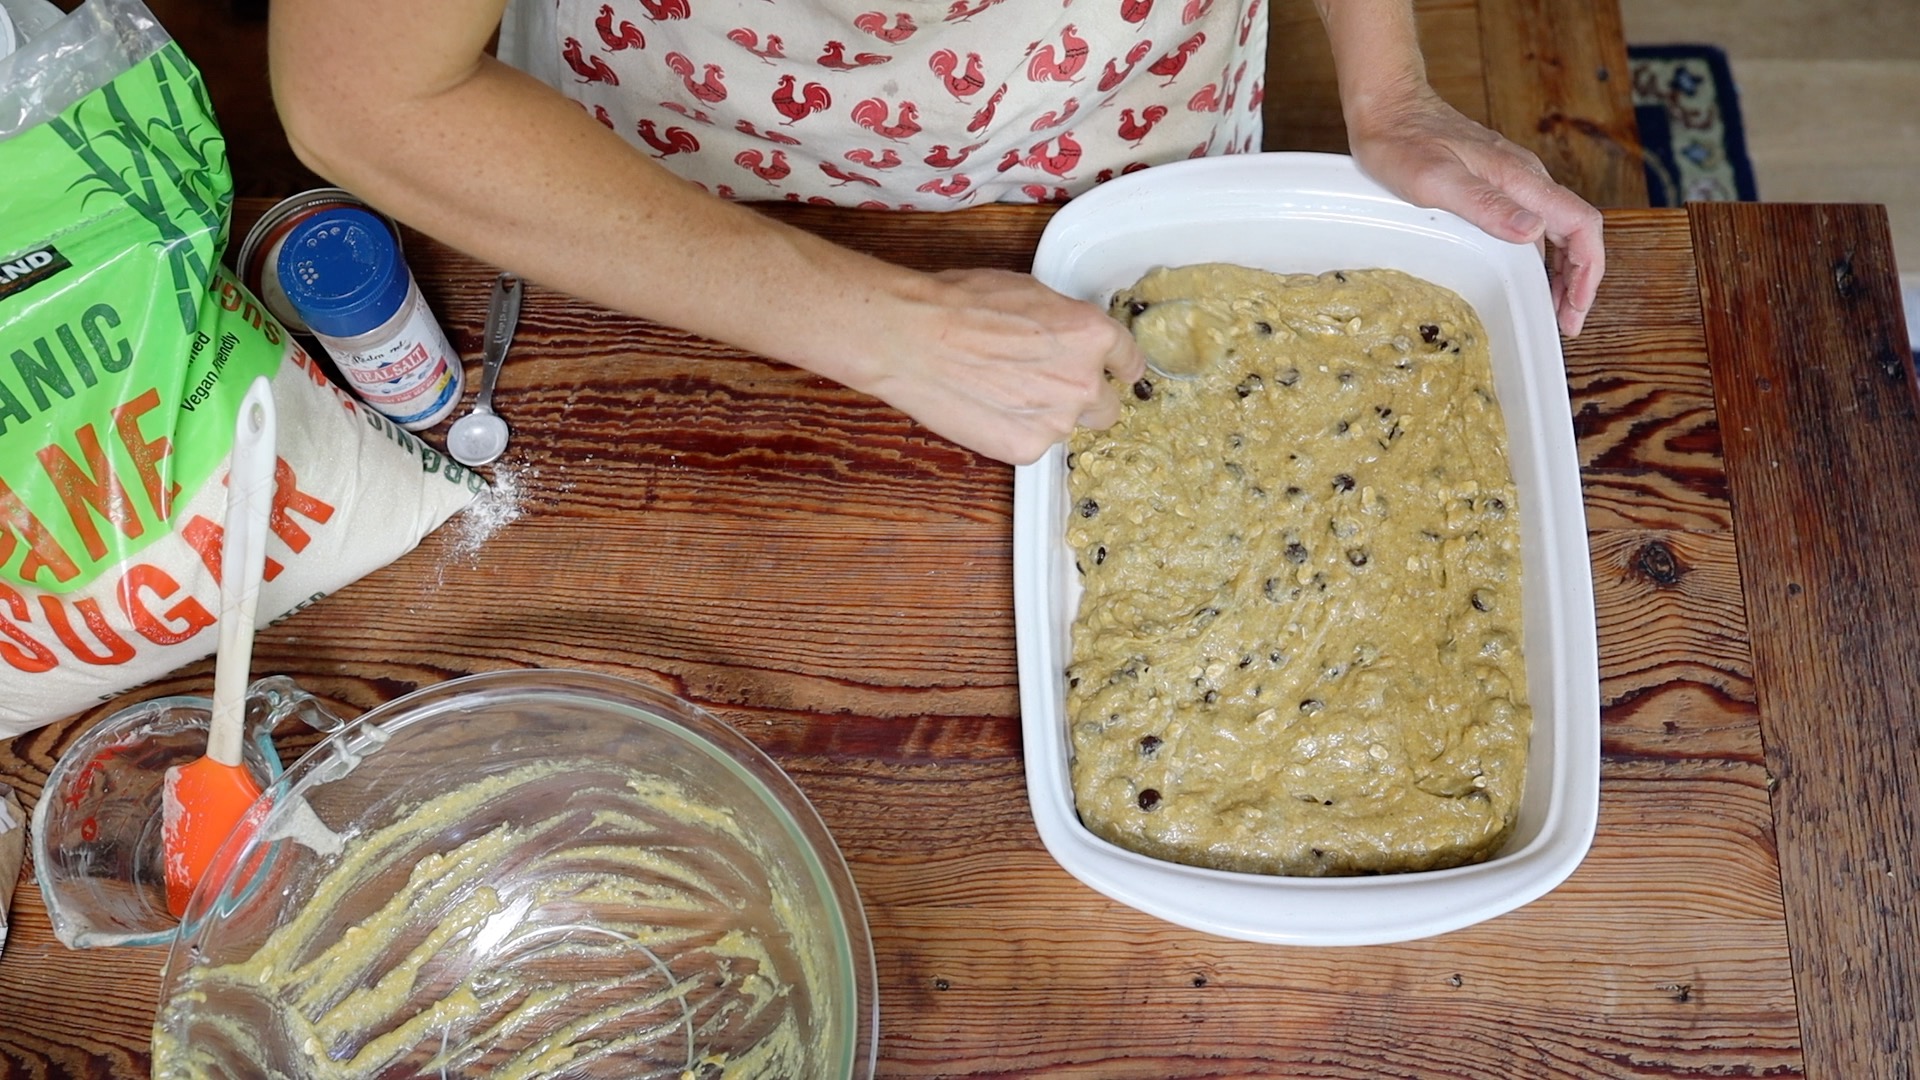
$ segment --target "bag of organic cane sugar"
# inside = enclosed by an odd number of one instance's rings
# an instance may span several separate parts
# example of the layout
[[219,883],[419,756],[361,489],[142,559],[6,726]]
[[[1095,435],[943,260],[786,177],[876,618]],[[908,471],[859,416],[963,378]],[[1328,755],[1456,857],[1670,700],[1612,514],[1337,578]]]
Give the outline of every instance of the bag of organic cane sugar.
[[138,0],[90,0],[0,63],[0,738],[48,723],[215,651],[226,471],[239,400],[255,375],[270,375],[279,419],[278,461],[267,569],[259,606],[262,624],[312,602],[397,558],[485,489],[484,482],[336,389],[285,331],[219,262],[228,234],[231,187],[225,148],[197,71]]

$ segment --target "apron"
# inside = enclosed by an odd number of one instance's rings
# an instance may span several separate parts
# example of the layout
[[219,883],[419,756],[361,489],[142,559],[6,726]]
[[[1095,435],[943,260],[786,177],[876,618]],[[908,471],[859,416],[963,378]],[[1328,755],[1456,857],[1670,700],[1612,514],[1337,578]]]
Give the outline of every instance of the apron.
[[1267,31],[1261,0],[734,0],[513,0],[501,33],[500,57],[556,86],[584,110],[671,170],[721,197],[914,210],[950,209],[987,202],[1060,202],[1112,177],[1169,160],[1259,150]]

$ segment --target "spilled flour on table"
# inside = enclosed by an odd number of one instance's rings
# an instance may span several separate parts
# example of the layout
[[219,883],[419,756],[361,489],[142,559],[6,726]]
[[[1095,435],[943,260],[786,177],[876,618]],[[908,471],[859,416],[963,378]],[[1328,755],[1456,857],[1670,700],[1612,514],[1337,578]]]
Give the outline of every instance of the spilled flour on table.
[[450,538],[440,569],[443,575],[447,565],[454,562],[475,564],[482,548],[505,527],[525,515],[524,501],[530,481],[538,477],[539,469],[518,463],[503,462],[495,467],[491,485],[463,511],[450,519],[444,527]]

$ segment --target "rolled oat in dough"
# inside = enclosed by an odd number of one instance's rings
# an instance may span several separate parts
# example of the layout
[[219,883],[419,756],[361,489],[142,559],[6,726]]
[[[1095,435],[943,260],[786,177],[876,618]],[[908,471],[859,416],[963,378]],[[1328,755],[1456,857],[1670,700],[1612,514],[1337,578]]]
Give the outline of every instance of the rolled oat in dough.
[[1521,791],[1531,723],[1523,656],[1518,507],[1483,326],[1457,294],[1395,270],[1358,270],[1286,276],[1213,263],[1154,271],[1113,300],[1113,314],[1127,323],[1163,300],[1187,300],[1191,334],[1171,334],[1207,362],[1196,380],[1147,378],[1131,388],[1121,420],[1107,431],[1079,431],[1070,444],[1068,539],[1084,584],[1067,675],[1075,799],[1081,819],[1098,835],[1130,849],[1182,863],[1269,874],[1330,875],[1431,869],[1484,860],[1510,833]]

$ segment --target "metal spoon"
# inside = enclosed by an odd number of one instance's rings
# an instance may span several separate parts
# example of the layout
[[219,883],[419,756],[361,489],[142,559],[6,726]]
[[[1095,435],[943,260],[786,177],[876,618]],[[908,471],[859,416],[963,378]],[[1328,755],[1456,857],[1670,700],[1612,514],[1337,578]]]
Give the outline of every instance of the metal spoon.
[[1181,380],[1196,378],[1216,362],[1224,350],[1229,326],[1191,300],[1169,299],[1154,302],[1129,319],[1129,328],[1146,359],[1148,368],[1163,377]]
[[521,282],[514,274],[502,272],[495,280],[490,298],[485,333],[482,378],[472,411],[455,422],[447,432],[447,450],[455,461],[471,467],[488,464],[500,457],[508,444],[509,426],[492,408],[492,396],[499,371],[517,326],[523,291]]

